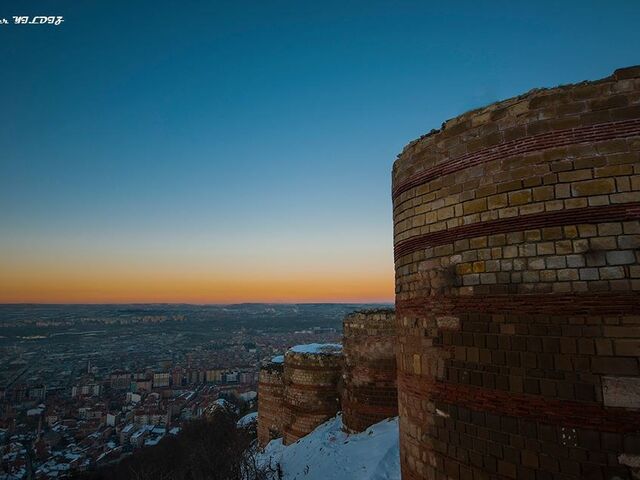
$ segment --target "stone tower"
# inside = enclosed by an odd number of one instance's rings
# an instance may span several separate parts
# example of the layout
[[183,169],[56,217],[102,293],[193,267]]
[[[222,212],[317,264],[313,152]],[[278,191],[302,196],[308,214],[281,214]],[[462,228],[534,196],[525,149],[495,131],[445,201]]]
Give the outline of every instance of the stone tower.
[[263,448],[268,444],[270,440],[281,437],[282,433],[284,417],[283,412],[283,392],[284,388],[283,379],[283,370],[284,356],[275,357],[267,364],[260,369],[258,390],[260,395],[257,426],[257,435],[259,446]]
[[343,322],[343,349],[344,357],[343,374],[344,382],[341,402],[344,426],[347,431],[360,432],[383,419],[397,416],[396,358],[395,353],[396,337],[395,312],[391,309],[357,311],[346,316]]
[[602,80],[539,90],[463,114],[405,147],[393,168],[393,198],[401,464],[403,479],[587,479],[631,479],[632,465],[640,466],[640,66],[621,70]]
[[342,346],[338,344],[310,344],[294,346],[286,352],[284,362],[284,373],[283,444],[289,445],[310,433],[317,427],[337,414],[340,408],[339,404],[338,383],[341,375],[342,353]]

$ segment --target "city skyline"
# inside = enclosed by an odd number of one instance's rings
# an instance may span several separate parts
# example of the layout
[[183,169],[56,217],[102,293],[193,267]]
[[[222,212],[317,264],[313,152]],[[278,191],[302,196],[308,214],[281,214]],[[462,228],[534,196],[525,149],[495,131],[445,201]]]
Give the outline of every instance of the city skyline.
[[0,80],[2,95],[0,142],[0,303],[94,303],[391,302],[394,297],[390,179],[392,164],[405,144],[460,113],[535,88],[604,77],[619,67],[639,63],[640,39],[633,28],[640,19],[635,2],[619,1],[593,15],[593,5],[575,2],[513,5],[508,3],[448,5],[420,2],[309,3],[185,5],[179,12],[164,2],[129,4],[125,12],[115,5],[84,4],[64,0],[50,4],[3,7],[0,16],[52,14],[65,16],[62,25],[0,26],[0,53],[6,62]]

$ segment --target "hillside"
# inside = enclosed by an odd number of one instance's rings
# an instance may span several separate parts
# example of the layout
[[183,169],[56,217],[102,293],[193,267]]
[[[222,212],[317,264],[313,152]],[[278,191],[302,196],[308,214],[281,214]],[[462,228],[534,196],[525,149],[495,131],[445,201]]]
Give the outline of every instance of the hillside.
[[[259,455],[259,462],[265,465],[280,465],[283,480],[400,480],[400,472],[398,437],[398,419],[394,418],[382,421],[357,434],[348,434],[342,431],[342,420],[340,414],[319,427],[311,433],[290,446],[282,446],[282,439],[277,439],[270,442],[263,453]],[[273,479],[279,478],[274,472]]]

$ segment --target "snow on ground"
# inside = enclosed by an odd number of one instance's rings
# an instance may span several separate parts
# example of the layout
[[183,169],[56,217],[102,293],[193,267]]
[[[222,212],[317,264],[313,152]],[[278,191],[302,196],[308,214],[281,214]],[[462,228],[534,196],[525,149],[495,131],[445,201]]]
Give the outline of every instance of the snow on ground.
[[256,422],[257,422],[257,418],[258,414],[257,412],[252,412],[240,418],[237,422],[237,427],[247,427]]
[[315,354],[319,353],[328,354],[339,354],[342,350],[342,344],[328,343],[323,344],[313,343],[310,344],[302,345],[297,345],[291,348],[290,350],[296,353],[300,353]]
[[259,461],[267,466],[270,462],[274,468],[280,462],[284,480],[400,480],[400,467],[397,417],[385,420],[370,427],[362,433],[348,434],[342,431],[341,414],[320,426],[313,432],[290,446],[282,446],[282,439],[277,439],[270,442],[263,453],[259,454]]

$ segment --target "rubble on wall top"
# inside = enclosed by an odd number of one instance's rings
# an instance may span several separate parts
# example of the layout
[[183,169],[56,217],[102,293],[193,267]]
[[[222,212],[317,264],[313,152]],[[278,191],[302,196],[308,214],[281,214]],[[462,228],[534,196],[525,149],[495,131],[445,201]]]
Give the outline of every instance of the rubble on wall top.
[[616,81],[640,77],[640,65],[636,65],[617,69],[610,76],[595,80],[586,80],[570,84],[565,84],[552,87],[544,87],[534,88],[520,95],[506,99],[497,101],[485,106],[467,111],[442,123],[440,129],[434,129],[407,144],[397,156],[399,158],[407,151],[419,143],[430,137],[442,132],[448,128],[470,117],[484,113],[508,107],[529,99],[538,94],[542,94],[569,89],[577,86],[586,85],[591,85],[606,82]]

